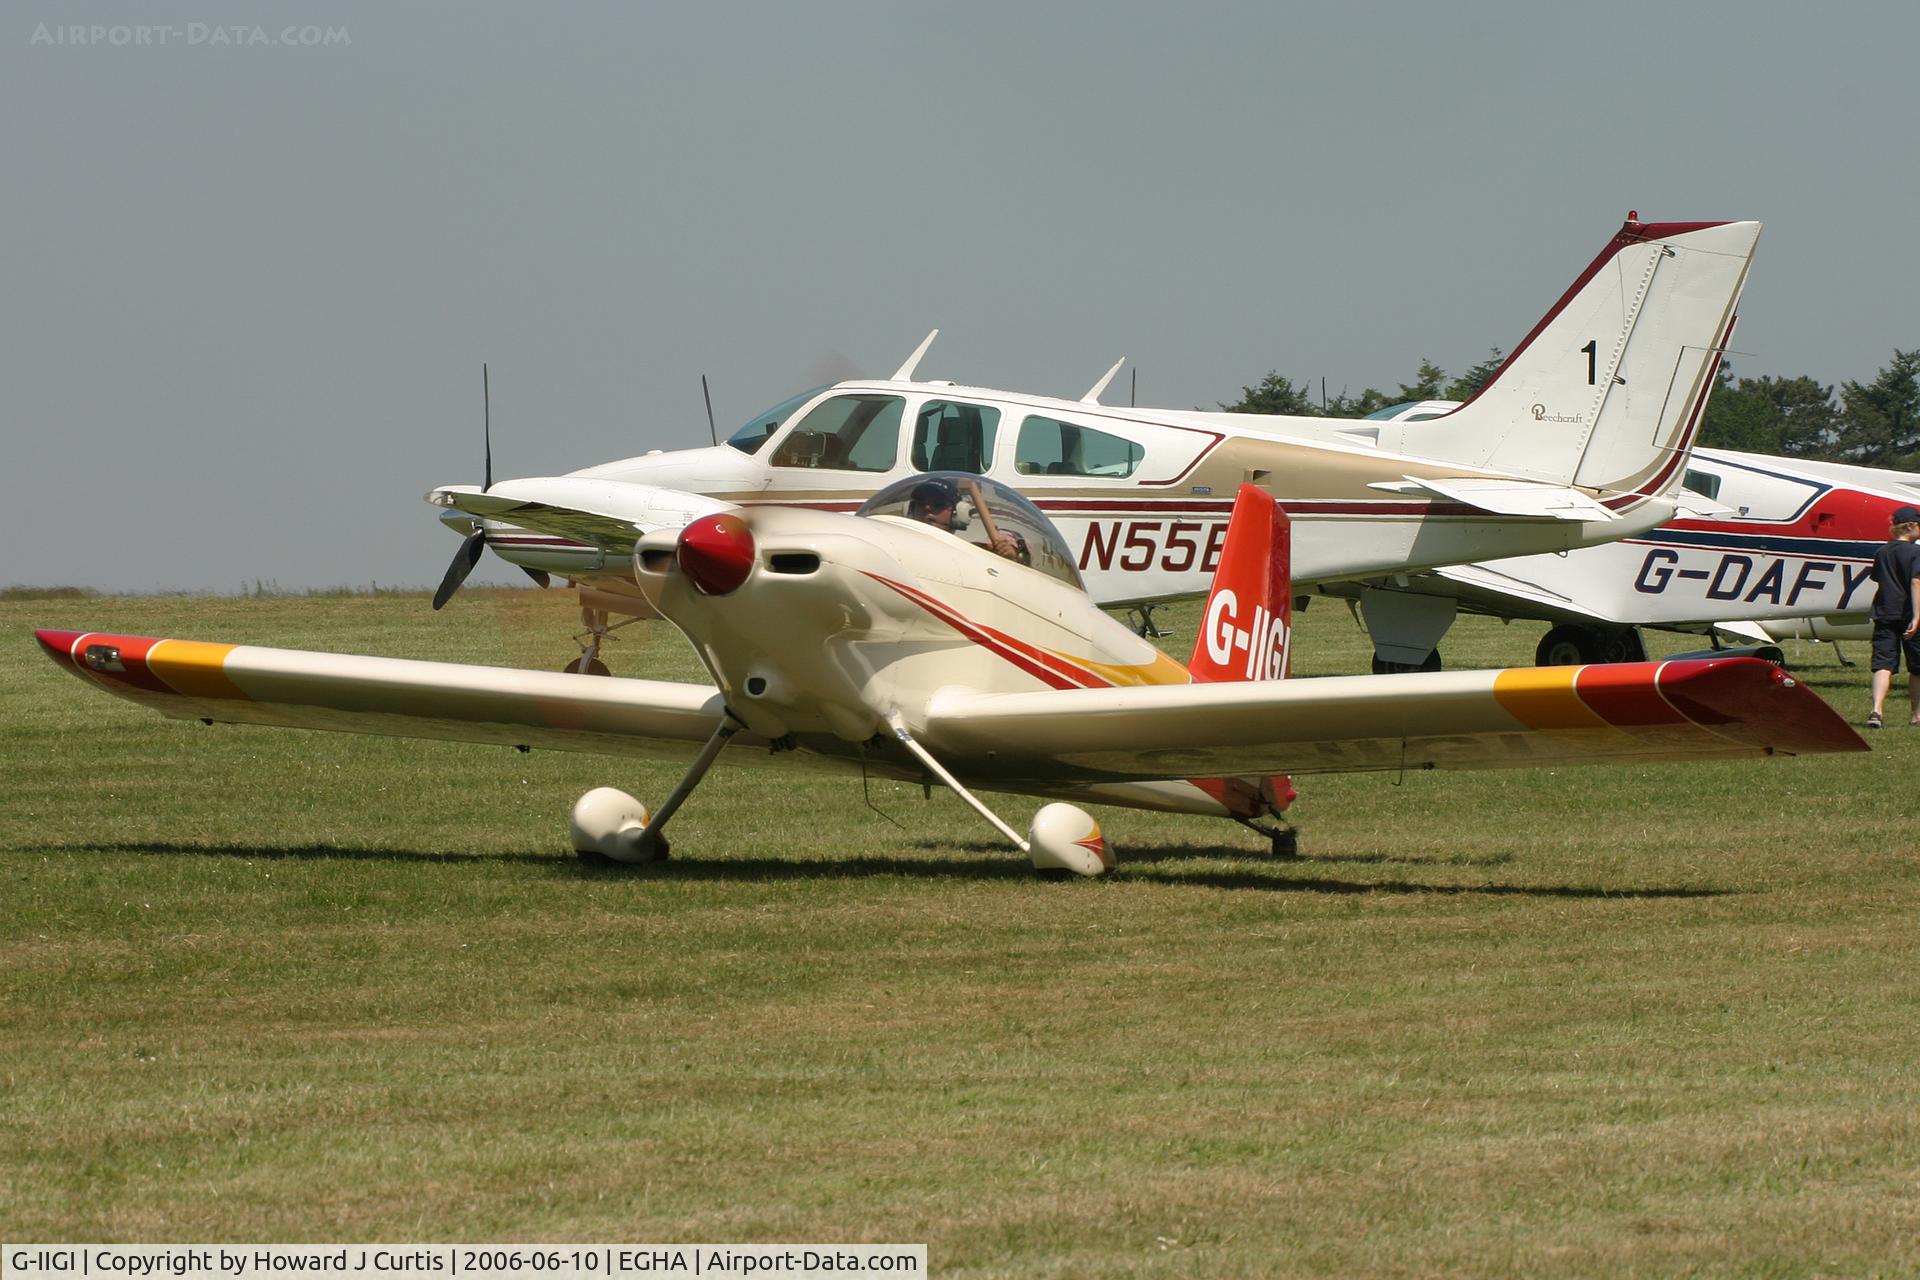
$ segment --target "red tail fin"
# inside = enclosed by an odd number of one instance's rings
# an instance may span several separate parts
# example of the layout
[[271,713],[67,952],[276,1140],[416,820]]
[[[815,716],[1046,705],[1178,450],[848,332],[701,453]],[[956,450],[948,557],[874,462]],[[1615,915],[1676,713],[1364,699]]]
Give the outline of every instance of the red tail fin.
[[[1291,636],[1290,519],[1277,501],[1256,486],[1244,483],[1238,490],[1225,542],[1188,670],[1194,683],[1246,681],[1284,678],[1289,669]],[[1253,818],[1284,811],[1297,796],[1287,775],[1266,778],[1191,779],[1194,785],[1214,796],[1236,817]]]
[[1290,520],[1278,502],[1258,487],[1243,483],[1237,494],[1224,546],[1188,670],[1194,683],[1257,680],[1285,678],[1289,664],[1291,633]]

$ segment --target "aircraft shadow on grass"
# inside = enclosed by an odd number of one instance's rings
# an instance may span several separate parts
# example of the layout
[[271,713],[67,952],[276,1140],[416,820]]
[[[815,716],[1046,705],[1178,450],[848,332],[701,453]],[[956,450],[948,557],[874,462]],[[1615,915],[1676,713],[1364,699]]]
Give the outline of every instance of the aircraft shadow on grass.
[[[921,842],[918,848],[958,855],[940,858],[868,856],[819,860],[675,857],[653,864],[599,868],[553,854],[530,852],[474,853],[328,845],[263,845],[109,842],[10,848],[10,852],[55,852],[237,858],[252,861],[343,861],[465,864],[508,863],[544,867],[565,878],[602,879],[612,877],[690,881],[776,881],[881,878],[1026,881],[1034,875],[1026,862],[1008,856],[1004,847],[990,842]],[[1570,899],[1696,899],[1736,895],[1741,890],[1691,887],[1609,887],[1584,885],[1457,884],[1339,879],[1289,874],[1315,859],[1270,860],[1238,850],[1174,845],[1128,847],[1123,853],[1120,882],[1150,880],[1171,885],[1292,893],[1506,896]],[[1508,859],[1421,859],[1365,855],[1324,861],[1397,862],[1420,865],[1496,865]],[[1246,869],[1196,871],[1177,868],[1177,863],[1224,857],[1248,858]]]

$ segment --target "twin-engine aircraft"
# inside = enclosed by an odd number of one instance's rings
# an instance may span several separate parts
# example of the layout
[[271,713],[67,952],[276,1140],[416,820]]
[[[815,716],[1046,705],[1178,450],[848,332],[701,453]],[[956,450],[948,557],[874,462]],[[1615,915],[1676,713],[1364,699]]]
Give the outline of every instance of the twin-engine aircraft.
[[[1219,560],[1236,487],[1249,482],[1284,503],[1294,523],[1293,571],[1297,588],[1519,554],[1550,554],[1642,533],[1667,521],[1757,242],[1758,222],[1641,222],[1633,213],[1470,403],[1420,424],[1115,407],[1099,401],[1117,366],[1078,401],[914,379],[933,334],[888,380],[848,382],[806,393],[753,418],[722,446],[641,456],[560,476],[438,488],[427,495],[465,540],[435,601],[444,604],[486,547],[539,577],[562,576],[581,585],[592,637],[581,669],[594,664],[605,612],[648,612],[629,565],[637,539],[723,507],[785,506],[851,512],[876,491],[919,471],[950,470],[982,475],[1020,492],[1051,518],[1098,605],[1136,605],[1203,594]],[[592,514],[591,528],[566,518],[568,511]]]
[[[1782,670],[1752,658],[1581,667],[1286,680],[1291,638],[1289,520],[1280,505],[1255,485],[1239,486],[1192,660],[1184,667],[1099,608],[1085,589],[1073,545],[1034,504],[990,477],[950,471],[903,478],[850,514],[774,505],[734,505],[637,538],[632,574],[650,606],[685,633],[713,680],[702,685],[62,631],[36,632],[45,652],[84,681],[173,717],[471,741],[694,761],[657,810],[612,787],[587,792],[572,811],[572,847],[588,860],[643,864],[667,856],[666,825],[716,761],[840,769],[951,787],[1041,870],[1096,876],[1114,867],[1113,847],[1080,801],[1235,819],[1290,851],[1292,828],[1261,824],[1285,813],[1295,774],[1678,760],[1864,750],[1865,742],[1811,691]],[[1049,798],[1023,834],[978,797],[981,790]],[[605,516],[549,509],[525,519],[591,537],[615,527]]]

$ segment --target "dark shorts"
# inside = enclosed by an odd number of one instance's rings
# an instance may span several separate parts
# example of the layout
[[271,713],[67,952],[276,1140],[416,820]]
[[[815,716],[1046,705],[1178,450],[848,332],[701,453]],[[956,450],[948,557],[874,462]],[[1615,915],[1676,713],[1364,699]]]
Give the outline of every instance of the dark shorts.
[[1920,637],[1910,638],[1903,635],[1904,623],[1876,619],[1873,623],[1872,650],[1870,670],[1877,671],[1899,672],[1901,656],[1904,652],[1907,669],[1910,675],[1920,675]]

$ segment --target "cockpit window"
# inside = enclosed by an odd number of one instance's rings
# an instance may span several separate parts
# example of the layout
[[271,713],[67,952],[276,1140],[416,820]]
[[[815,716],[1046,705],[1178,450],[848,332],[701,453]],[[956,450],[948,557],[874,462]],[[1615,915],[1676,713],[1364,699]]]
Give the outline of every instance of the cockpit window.
[[1081,425],[1031,414],[1022,421],[1016,446],[1016,472],[1025,475],[1057,475],[1122,478],[1133,475],[1145,453],[1143,447],[1128,440]]
[[922,406],[916,418],[910,454],[911,465],[920,470],[953,470],[978,474],[986,471],[992,459],[1000,412],[995,408],[956,401],[930,400]]
[[768,441],[790,414],[802,404],[811,399],[826,387],[820,386],[791,397],[751,418],[726,440],[725,444],[752,456]]
[[875,472],[891,470],[898,460],[898,437],[905,402],[899,397],[876,395],[835,396],[812,409],[788,434],[770,458],[773,466]]
[[858,515],[903,519],[940,528],[977,547],[1084,589],[1071,552],[1057,528],[1031,502],[1005,485],[985,477],[957,471],[934,471],[909,477],[881,489],[858,510]]

